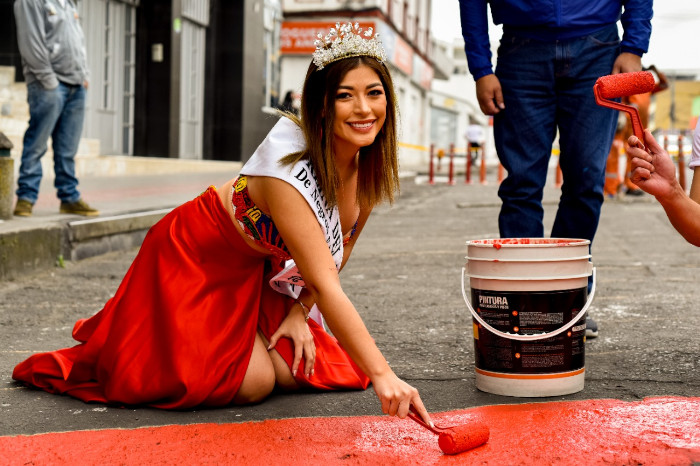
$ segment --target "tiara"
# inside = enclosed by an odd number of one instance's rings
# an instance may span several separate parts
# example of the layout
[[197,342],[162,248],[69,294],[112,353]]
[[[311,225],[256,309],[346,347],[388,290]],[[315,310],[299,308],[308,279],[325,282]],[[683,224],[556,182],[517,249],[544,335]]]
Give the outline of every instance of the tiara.
[[369,27],[363,33],[363,28],[359,27],[358,23],[353,24],[349,22],[341,25],[338,21],[335,27],[330,29],[329,33],[324,37],[321,32],[317,34],[318,39],[313,42],[316,47],[312,61],[316,65],[318,70],[323,69],[327,65],[338,60],[350,57],[363,56],[368,56],[374,58],[382,64],[386,59],[386,54],[382,45],[379,39],[379,34],[373,34],[373,28]]

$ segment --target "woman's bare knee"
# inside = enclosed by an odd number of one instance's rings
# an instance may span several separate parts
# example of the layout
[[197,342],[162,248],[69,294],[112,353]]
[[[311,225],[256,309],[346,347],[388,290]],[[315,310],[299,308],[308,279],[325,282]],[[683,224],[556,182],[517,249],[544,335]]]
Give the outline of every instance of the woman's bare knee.
[[246,404],[259,402],[266,398],[274,390],[276,379],[274,366],[265,345],[259,335],[256,335],[252,353],[247,370],[241,385],[233,400],[237,404]]

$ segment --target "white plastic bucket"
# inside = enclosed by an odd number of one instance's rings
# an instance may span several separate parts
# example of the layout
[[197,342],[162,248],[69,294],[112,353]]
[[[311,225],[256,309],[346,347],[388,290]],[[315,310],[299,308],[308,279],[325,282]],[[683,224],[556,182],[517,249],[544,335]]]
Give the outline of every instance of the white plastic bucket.
[[[505,238],[467,241],[467,262],[462,271],[462,291],[465,302],[472,315],[475,356],[476,386],[480,390],[501,395],[521,397],[540,397],[564,395],[581,391],[584,387],[585,365],[585,315],[595,293],[595,271],[590,261],[589,240],[553,238]],[[465,276],[469,277],[471,300],[465,292]],[[588,278],[593,275],[593,287],[588,294]]]

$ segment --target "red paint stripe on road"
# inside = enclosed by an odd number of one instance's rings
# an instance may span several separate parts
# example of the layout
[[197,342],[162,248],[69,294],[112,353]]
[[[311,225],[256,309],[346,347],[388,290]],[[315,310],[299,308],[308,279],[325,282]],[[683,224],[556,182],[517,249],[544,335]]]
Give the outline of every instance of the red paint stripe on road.
[[410,420],[376,416],[370,417],[289,419],[229,424],[176,425],[128,430],[81,431],[27,436],[0,437],[0,464],[203,464],[278,464],[295,465],[324,464],[465,464],[547,464],[568,465],[591,464],[643,464],[682,465],[700,461],[700,398],[656,397],[637,402],[624,402],[617,400],[595,400],[490,406],[435,414],[434,419],[438,424],[453,425],[475,420],[485,422],[491,429],[491,439],[483,446],[453,457],[443,455],[438,446],[437,437]]

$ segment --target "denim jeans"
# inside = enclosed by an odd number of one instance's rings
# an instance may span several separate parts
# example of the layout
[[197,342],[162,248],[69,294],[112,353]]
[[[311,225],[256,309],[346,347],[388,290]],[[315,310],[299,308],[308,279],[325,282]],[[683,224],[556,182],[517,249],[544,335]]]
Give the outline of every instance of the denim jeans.
[[507,174],[499,189],[502,206],[499,216],[500,237],[544,237],[542,200],[553,143],[558,130],[560,151],[559,160],[563,174],[563,185],[551,237],[593,239],[598,225],[602,203],[606,161],[613,138],[618,112],[595,104],[593,85],[598,77],[610,74],[619,51],[619,39],[616,24],[588,36],[564,41],[544,42],[504,34],[498,52],[496,74],[502,86],[505,108],[494,117],[495,148]]
[[35,203],[38,196],[42,173],[41,159],[47,150],[48,138],[51,137],[54,156],[55,186],[57,190],[57,197],[63,202],[75,202],[81,197],[77,189],[78,181],[75,175],[75,159],[81,136],[85,111],[86,91],[83,86],[70,85],[62,83],[55,89],[45,89],[37,80],[26,85],[30,116],[29,126],[24,136],[22,154],[18,180],[17,198]]

